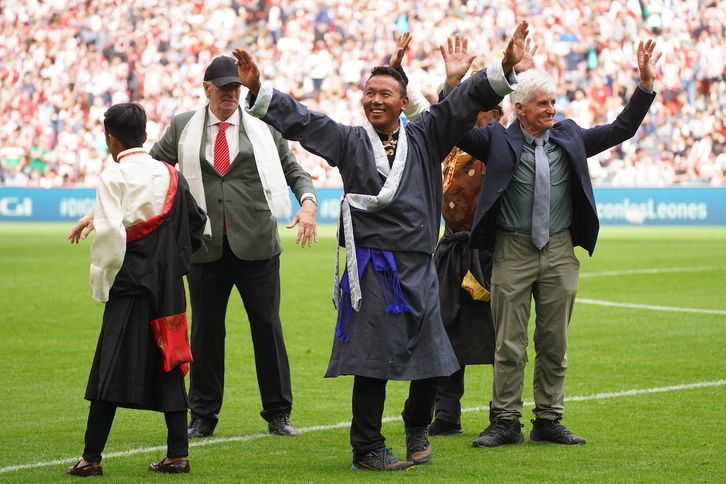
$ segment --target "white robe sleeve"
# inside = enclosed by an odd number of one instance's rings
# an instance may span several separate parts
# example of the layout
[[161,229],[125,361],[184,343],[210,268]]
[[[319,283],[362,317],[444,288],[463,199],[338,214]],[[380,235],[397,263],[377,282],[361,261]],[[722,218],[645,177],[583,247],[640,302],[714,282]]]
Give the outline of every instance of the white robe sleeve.
[[412,122],[417,120],[421,113],[429,109],[430,104],[423,94],[419,90],[416,86],[409,84],[407,87],[407,92],[409,100],[409,104],[404,113],[408,119]]
[[124,224],[124,204],[125,192],[124,185],[116,175],[120,172],[113,170],[108,170],[100,176],[97,192],[94,225],[96,233],[90,252],[91,265],[90,272],[90,282],[92,297],[99,302],[106,302],[109,297],[109,292],[120,269],[124,260],[126,245],[126,232]]

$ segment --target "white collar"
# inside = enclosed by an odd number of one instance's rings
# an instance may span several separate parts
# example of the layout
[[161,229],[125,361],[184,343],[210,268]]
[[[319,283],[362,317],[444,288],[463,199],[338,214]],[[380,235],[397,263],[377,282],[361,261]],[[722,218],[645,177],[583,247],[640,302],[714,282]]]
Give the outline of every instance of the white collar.
[[117,162],[120,163],[123,161],[138,155],[144,155],[148,156],[148,153],[144,149],[139,147],[128,149],[121,152],[117,155]]
[[219,120],[208,105],[207,107],[208,113],[208,126],[211,126],[221,122],[225,122],[235,126],[239,126],[240,122],[240,111],[239,107],[235,111],[227,120],[223,121]]

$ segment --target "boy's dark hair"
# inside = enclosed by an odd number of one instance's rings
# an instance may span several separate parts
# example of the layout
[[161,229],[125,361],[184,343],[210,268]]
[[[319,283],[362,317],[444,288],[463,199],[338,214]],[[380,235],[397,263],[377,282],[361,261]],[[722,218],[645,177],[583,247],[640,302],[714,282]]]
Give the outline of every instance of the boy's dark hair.
[[398,81],[400,88],[400,93],[402,98],[407,96],[407,91],[406,84],[403,78],[399,72],[389,66],[379,66],[372,69],[369,79],[377,75],[387,75],[393,77]]
[[146,130],[147,117],[143,107],[135,103],[121,103],[112,106],[104,113],[104,128],[106,133],[112,135],[127,149],[143,146]]

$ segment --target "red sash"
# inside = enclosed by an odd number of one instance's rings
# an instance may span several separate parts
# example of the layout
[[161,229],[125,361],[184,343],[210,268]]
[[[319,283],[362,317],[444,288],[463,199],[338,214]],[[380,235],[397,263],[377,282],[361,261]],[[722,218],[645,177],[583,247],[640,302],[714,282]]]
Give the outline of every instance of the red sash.
[[160,226],[166,219],[173,205],[178,186],[178,172],[170,165],[164,163],[168,169],[170,174],[170,179],[169,188],[165,200],[164,206],[160,214],[149,219],[127,228],[126,230],[127,242],[134,240],[148,234]]
[[162,369],[167,372],[178,366],[184,375],[188,373],[189,367],[188,363],[193,361],[188,338],[188,329],[186,313],[166,317],[151,321],[152,332],[155,340],[162,353]]

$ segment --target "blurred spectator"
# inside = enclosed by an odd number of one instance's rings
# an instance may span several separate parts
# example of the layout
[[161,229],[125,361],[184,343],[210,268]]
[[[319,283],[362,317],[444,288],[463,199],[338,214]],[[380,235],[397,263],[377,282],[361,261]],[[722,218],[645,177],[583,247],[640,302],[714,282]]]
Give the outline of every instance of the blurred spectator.
[[716,158],[715,163],[716,172],[719,174],[722,183],[726,181],[726,144],[722,145],[722,150]]
[[27,188],[41,188],[40,181],[42,177],[41,173],[37,170],[32,170],[29,178],[26,185]]
[[53,158],[53,155],[50,136],[46,134],[37,134],[33,139],[29,152],[29,163],[28,168],[31,173],[37,172],[42,176],[45,172],[46,166],[50,163]]
[[20,138],[18,131],[13,131],[7,138],[0,148],[0,163],[2,166],[3,170],[9,173],[12,168],[17,172],[23,172],[27,163],[27,151],[22,145],[24,144]]
[[329,52],[325,46],[324,40],[317,40],[314,45],[312,52],[305,58],[303,66],[304,72],[312,81],[312,92],[315,96],[320,92],[324,81],[333,73],[334,67],[333,60]]
[[47,168],[43,178],[39,179],[39,186],[42,188],[57,188],[61,187],[63,183],[62,178],[59,177],[55,169],[51,168]]
[[6,187],[26,187],[29,179],[27,175],[16,166],[8,167],[5,172],[4,183]]
[[[279,89],[345,124],[364,124],[360,111],[360,83],[371,67],[388,62],[381,53],[392,52],[397,34],[410,29],[416,41],[404,67],[424,95],[435,101],[444,72],[437,46],[455,32],[471,39],[470,51],[483,53],[473,67],[485,66],[497,56],[519,17],[529,19],[533,38],[540,44],[534,67],[550,72],[564,89],[557,94],[557,110],[586,126],[615,118],[637,83],[634,54],[638,39],[654,37],[665,56],[655,89],[660,93],[637,138],[590,161],[593,184],[604,185],[633,178],[617,172],[637,168],[626,160],[638,147],[660,167],[666,161],[656,148],[661,142],[671,153],[668,163],[676,172],[672,184],[715,184],[724,181],[723,147],[726,140],[726,1],[683,0],[678,2],[614,0],[589,0],[520,2],[445,0],[334,0],[169,0],[165,2],[98,0],[72,0],[0,2],[0,169],[16,166],[27,176],[38,170],[43,184],[49,169],[69,186],[94,186],[106,154],[100,120],[110,104],[134,99],[144,106],[148,116],[149,146],[157,140],[175,113],[194,110],[204,94],[199,86],[204,67],[214,56],[229,54],[234,47],[252,48],[264,75]],[[341,186],[339,173],[315,156],[301,150],[300,162],[315,176],[317,186]],[[642,183],[668,184],[668,176],[642,177]],[[505,99],[505,120],[511,109]]]

